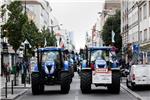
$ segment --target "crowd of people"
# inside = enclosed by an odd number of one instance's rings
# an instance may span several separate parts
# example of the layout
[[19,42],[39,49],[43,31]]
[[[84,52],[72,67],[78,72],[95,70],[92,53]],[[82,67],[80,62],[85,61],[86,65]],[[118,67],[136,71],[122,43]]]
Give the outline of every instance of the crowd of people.
[[10,65],[9,63],[3,63],[2,66],[1,72],[1,76],[6,77],[7,81],[10,81],[10,76],[12,73],[15,77],[19,77],[18,76],[23,74],[26,75],[28,75],[26,74],[30,72],[29,63],[24,61],[20,62],[18,62],[15,64],[11,66]]

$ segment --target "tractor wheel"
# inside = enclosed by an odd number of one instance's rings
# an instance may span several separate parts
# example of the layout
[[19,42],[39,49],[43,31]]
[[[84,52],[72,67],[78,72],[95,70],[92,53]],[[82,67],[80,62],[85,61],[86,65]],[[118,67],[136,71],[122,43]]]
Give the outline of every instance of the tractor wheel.
[[112,70],[112,84],[108,86],[108,91],[111,93],[115,94],[119,94],[120,92],[120,72],[118,71],[113,72]]
[[40,86],[39,78],[39,74],[37,73],[32,73],[31,77],[32,81],[31,83],[32,89],[32,93],[33,95],[37,95],[40,94],[40,90],[39,86]]
[[92,75],[92,72],[90,71],[83,71],[82,73],[81,71],[81,74],[80,78],[81,76],[80,82],[80,86],[82,93],[90,93],[91,91]]
[[62,72],[61,75],[61,92],[62,94],[66,94],[69,93],[70,87],[70,76],[69,72]]
[[40,95],[41,94],[45,93],[44,92],[44,84],[41,83],[39,86]]

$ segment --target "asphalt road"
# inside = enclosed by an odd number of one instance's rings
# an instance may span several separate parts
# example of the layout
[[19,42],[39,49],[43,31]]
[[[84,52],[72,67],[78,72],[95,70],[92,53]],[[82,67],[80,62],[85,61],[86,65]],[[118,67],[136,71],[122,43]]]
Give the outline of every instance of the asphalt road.
[[[134,90],[131,91],[139,95],[142,99],[143,100],[150,100],[150,86],[140,86],[138,87]],[[125,86],[126,86],[125,82],[127,81],[124,81],[124,83],[121,83]]]
[[69,94],[61,94],[60,91],[60,86],[45,86],[45,90],[44,94],[40,95],[35,95],[37,96],[32,95],[31,90],[31,89],[26,93],[22,96],[17,99],[18,100],[137,100],[136,98],[123,89],[121,88],[120,94],[112,94],[108,93],[107,89],[104,87],[98,87],[92,86],[92,93],[88,94],[82,94],[80,90],[80,80],[78,74],[75,74],[75,75],[71,84],[71,88]]

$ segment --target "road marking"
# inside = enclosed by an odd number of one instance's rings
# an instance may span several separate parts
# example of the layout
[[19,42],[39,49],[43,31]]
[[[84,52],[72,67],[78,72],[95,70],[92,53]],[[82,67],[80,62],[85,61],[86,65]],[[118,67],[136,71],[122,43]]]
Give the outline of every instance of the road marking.
[[78,96],[75,96],[75,100],[78,100]]
[[143,100],[143,99],[140,95],[129,89],[125,86],[122,84],[121,83],[121,87],[126,91],[132,95],[138,100]]
[[[80,99],[78,97],[79,93],[78,89],[79,91],[79,84],[76,84],[75,87],[76,92],[75,93],[75,100],[76,100]],[[80,80],[78,79],[77,79],[78,81]]]

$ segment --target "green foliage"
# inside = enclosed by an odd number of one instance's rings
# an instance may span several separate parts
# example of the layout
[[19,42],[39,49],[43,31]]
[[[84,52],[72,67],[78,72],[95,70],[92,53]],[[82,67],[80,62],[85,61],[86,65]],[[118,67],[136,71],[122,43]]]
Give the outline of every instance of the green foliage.
[[[2,30],[7,30],[4,33],[5,36],[8,37],[8,41],[10,45],[12,45],[13,48],[15,52],[17,51],[21,44],[23,42],[27,39],[32,47],[32,48],[28,50],[28,54],[33,53],[33,50],[36,48],[40,47],[44,47],[45,37],[47,41],[47,46],[55,46],[56,44],[56,39],[54,34],[51,34],[49,30],[44,27],[42,31],[40,33],[39,31],[35,24],[32,20],[30,21],[28,21],[28,18],[26,14],[23,14],[23,8],[21,2],[22,1],[13,1],[15,2],[11,2],[11,4],[7,6],[7,8],[9,11],[8,16],[9,14],[9,18],[6,23],[2,26]],[[0,7],[3,11],[2,15],[4,13],[5,13],[4,7],[6,6],[4,5]]]
[[7,5],[3,4],[0,9],[1,13],[1,14],[2,19],[4,15],[6,11],[6,10],[5,6]]
[[23,38],[22,27],[27,20],[27,18],[22,12],[23,8],[20,1],[16,1],[12,2],[9,6],[8,4],[7,8],[9,11],[8,16],[9,14],[9,18],[7,22],[8,23],[5,23],[2,27],[3,30],[6,30],[5,34],[4,32],[5,36],[9,37],[8,38],[8,41],[10,45],[12,45],[13,48],[15,52],[16,52],[19,47],[20,47],[21,43],[23,40]]
[[120,14],[120,10],[116,10],[116,14],[112,16],[108,17],[103,27],[102,34],[102,38],[106,46],[107,45],[111,45],[112,44],[111,39],[112,36],[111,35],[112,29],[115,33],[115,37],[114,38],[115,42],[114,46],[118,48],[120,51],[122,47],[122,38],[120,34],[120,29],[121,21],[120,16],[121,18]]
[[56,38],[54,34],[50,33],[50,30],[47,28],[46,30],[45,28],[44,26],[42,32],[44,35],[44,41],[46,37],[46,42],[47,42],[46,46],[55,46],[56,44]]

